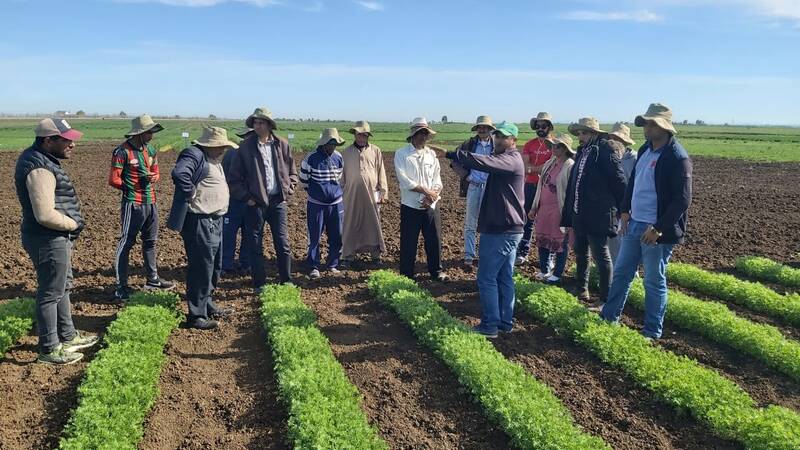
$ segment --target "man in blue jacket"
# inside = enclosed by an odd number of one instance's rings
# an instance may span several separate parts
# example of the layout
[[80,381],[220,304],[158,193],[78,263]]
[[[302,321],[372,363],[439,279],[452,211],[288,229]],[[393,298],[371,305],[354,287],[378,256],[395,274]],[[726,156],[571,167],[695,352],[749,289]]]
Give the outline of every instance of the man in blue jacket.
[[343,171],[343,156],[335,149],[346,141],[340,137],[336,128],[329,128],[324,130],[316,146],[316,150],[305,157],[301,164],[299,178],[308,193],[307,206],[307,222],[309,237],[308,253],[306,263],[310,271],[308,277],[315,279],[321,276],[319,269],[320,261],[320,250],[319,245],[322,232],[326,232],[329,245],[327,262],[328,270],[332,273],[339,273],[338,267],[342,246],[342,224],[344,215],[343,198],[343,190],[340,182]]
[[615,322],[619,320],[627,298],[632,280],[640,263],[644,265],[645,313],[643,335],[650,339],[658,339],[662,335],[663,323],[667,301],[666,268],[675,244],[683,243],[685,237],[689,208],[692,195],[692,163],[686,151],[675,137],[676,131],[672,124],[672,113],[668,107],[655,103],[650,106],[645,114],[636,117],[635,126],[643,127],[646,141],[639,151],[636,165],[630,179],[622,207],[620,234],[624,235],[607,302],[601,309],[601,315],[606,321]]
[[524,210],[524,165],[522,157],[516,147],[518,129],[516,125],[504,121],[497,125],[494,134],[493,154],[483,155],[462,150],[447,153],[446,157],[469,169],[489,173],[478,216],[478,231],[481,235],[477,280],[482,308],[481,321],[473,330],[489,338],[496,338],[498,332],[510,332],[513,326],[515,295],[513,276],[517,247],[521,239],[527,216]]

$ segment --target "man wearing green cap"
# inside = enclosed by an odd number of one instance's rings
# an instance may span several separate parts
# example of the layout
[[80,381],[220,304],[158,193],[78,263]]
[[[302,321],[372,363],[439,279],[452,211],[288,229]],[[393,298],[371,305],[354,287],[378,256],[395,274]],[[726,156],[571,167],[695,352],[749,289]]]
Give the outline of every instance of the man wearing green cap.
[[493,133],[494,149],[491,155],[481,155],[462,150],[447,153],[446,157],[468,169],[488,172],[488,176],[478,218],[478,231],[481,235],[477,280],[482,308],[481,321],[474,331],[490,338],[497,337],[498,332],[510,332],[513,327],[513,316],[515,297],[513,273],[517,247],[521,239],[526,218],[524,207],[524,184],[525,170],[522,157],[516,146],[519,131],[515,124],[504,121],[497,125]]
[[156,263],[156,244],[158,236],[158,209],[156,203],[155,185],[160,179],[157,151],[150,143],[156,133],[164,129],[147,114],[134,118],[131,123],[131,130],[125,134],[126,140],[114,150],[108,184],[122,193],[120,214],[121,232],[115,255],[116,286],[113,299],[121,303],[129,299],[128,274],[129,254],[139,234],[142,241],[142,254],[147,276],[145,289],[172,289],[174,284],[158,277]]

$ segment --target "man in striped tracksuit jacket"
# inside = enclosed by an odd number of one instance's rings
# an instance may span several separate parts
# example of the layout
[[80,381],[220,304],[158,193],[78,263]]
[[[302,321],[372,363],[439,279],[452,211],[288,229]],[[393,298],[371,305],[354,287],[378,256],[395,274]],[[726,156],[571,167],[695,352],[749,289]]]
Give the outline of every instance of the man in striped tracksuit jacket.
[[343,171],[343,157],[335,148],[346,142],[339,135],[336,128],[329,128],[324,131],[316,146],[316,150],[305,157],[302,163],[299,177],[308,194],[307,207],[307,222],[309,237],[308,255],[306,260],[310,278],[319,278],[320,252],[319,243],[322,232],[326,231],[329,247],[327,262],[328,270],[332,273],[339,273],[338,267],[342,246],[342,224],[344,215],[343,198],[343,190],[340,182]]
[[114,293],[114,301],[125,302],[129,297],[128,275],[129,253],[136,241],[137,235],[141,234],[142,244],[142,252],[147,278],[145,289],[172,289],[174,284],[159,278],[156,265],[156,243],[158,235],[158,213],[156,203],[155,183],[160,179],[156,149],[148,144],[156,133],[164,128],[154,121],[147,114],[132,119],[132,130],[124,136],[128,139],[114,150],[108,184],[122,192],[121,213],[121,232],[115,255],[114,268],[116,276],[116,287]]

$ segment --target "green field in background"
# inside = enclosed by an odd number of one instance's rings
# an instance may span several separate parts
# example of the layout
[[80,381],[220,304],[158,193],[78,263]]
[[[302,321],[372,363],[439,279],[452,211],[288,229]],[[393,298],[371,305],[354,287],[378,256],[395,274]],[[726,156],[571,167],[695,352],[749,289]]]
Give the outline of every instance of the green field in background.
[[[777,162],[800,161],[800,128],[777,127],[723,126],[678,126],[679,138],[691,155]],[[172,119],[157,119],[166,129],[156,135],[153,144],[160,148],[170,146],[174,149],[181,149],[185,145],[180,133],[185,131],[190,133],[189,140],[199,137],[202,124],[209,123],[227,128],[231,137],[236,140],[232,132],[243,127],[243,121],[219,121]],[[312,149],[323,128],[337,127],[345,139],[352,140],[346,133],[353,123],[347,122],[318,122],[280,121],[278,134],[286,137],[292,133],[291,143],[295,149],[306,151]],[[126,119],[82,119],[72,118],[68,120],[73,127],[85,133],[84,141],[121,141],[125,132],[129,131],[130,121]],[[33,141],[33,130],[37,121],[33,119],[0,119],[0,150],[22,150]],[[403,123],[371,123],[374,136],[372,141],[386,151],[393,151],[404,145],[408,125]],[[449,148],[455,146],[470,135],[471,124],[457,123],[436,123],[432,126],[438,133],[433,143]],[[520,123],[520,140],[524,142],[535,137],[527,123]],[[632,127],[633,138],[639,146],[643,138],[640,128]],[[556,127],[558,132],[565,132],[567,125],[559,123]],[[610,125],[605,125],[603,129],[610,129]]]

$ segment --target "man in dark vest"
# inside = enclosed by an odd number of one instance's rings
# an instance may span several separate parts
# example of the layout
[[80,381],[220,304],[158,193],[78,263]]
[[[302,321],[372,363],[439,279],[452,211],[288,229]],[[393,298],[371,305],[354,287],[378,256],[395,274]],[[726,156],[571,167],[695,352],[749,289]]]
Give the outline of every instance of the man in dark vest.
[[35,132],[36,138],[32,146],[24,151],[17,161],[15,172],[15,187],[22,209],[21,234],[22,244],[31,259],[37,274],[36,318],[40,352],[38,362],[63,365],[75,363],[84,357],[78,351],[95,345],[98,341],[97,336],[83,334],[75,330],[71,316],[70,293],[73,281],[71,262],[73,244],[85,226],[78,198],[71,180],[62,167],[59,160],[70,158],[75,143],[83,134],[73,129],[64,119],[44,119],[38,123]]

